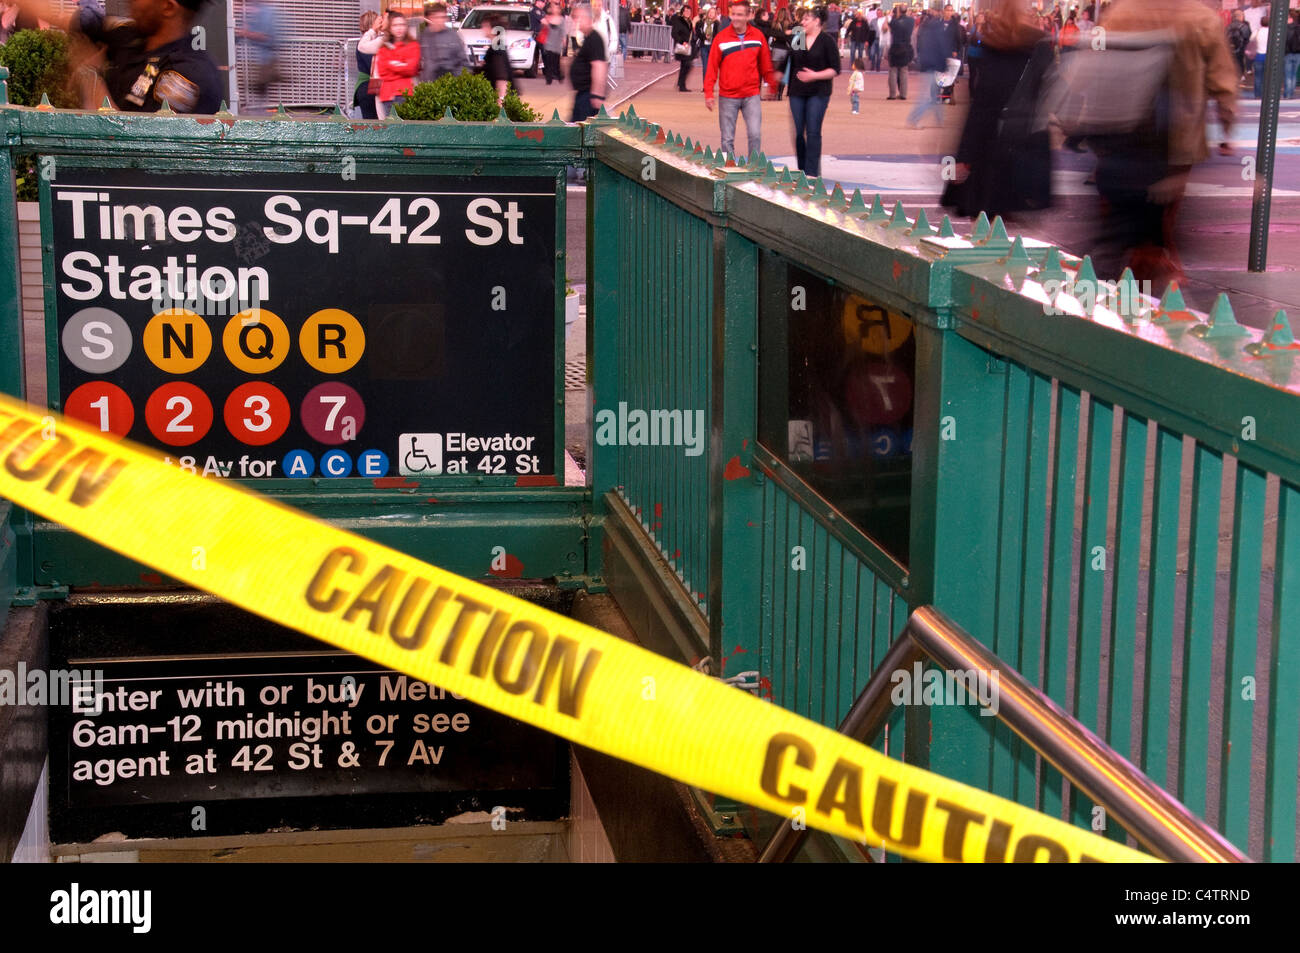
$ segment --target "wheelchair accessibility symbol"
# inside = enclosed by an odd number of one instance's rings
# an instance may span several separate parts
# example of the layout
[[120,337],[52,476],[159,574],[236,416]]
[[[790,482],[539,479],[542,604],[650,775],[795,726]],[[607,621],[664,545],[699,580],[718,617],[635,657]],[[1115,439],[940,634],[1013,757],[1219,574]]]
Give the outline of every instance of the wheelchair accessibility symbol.
[[439,433],[428,433],[412,434],[408,433],[399,435],[400,474],[405,476],[438,475],[443,474],[443,435]]

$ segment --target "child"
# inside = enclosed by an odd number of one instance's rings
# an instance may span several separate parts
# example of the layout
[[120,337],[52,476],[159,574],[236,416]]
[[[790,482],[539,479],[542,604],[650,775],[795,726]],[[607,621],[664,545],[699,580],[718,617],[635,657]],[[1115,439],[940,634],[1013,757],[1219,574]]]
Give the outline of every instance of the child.
[[865,68],[864,60],[860,57],[853,61],[853,69],[848,86],[852,114],[859,115],[860,93],[864,91],[864,81],[863,72]]

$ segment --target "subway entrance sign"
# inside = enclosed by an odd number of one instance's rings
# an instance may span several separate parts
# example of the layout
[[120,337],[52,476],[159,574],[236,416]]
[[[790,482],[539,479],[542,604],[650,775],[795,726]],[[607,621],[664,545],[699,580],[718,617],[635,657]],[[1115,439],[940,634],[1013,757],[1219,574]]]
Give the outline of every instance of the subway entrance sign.
[[562,302],[557,297],[558,190],[554,176],[383,175],[261,172],[233,174],[86,168],[60,161],[57,178],[43,187],[47,256],[47,347],[51,406],[100,430],[154,447],[162,460],[210,478],[300,481],[345,479],[487,483],[547,482],[561,460],[555,407],[562,385],[556,353],[562,345]]
[[50,621],[51,666],[80,676],[81,692],[50,708],[50,826],[54,843],[85,843],[115,832],[134,839],[257,834],[278,830],[405,827],[418,824],[553,821],[568,814],[568,745],[556,736],[465,700],[461,697],[316,641],[203,595],[166,601],[90,598],[56,606]]

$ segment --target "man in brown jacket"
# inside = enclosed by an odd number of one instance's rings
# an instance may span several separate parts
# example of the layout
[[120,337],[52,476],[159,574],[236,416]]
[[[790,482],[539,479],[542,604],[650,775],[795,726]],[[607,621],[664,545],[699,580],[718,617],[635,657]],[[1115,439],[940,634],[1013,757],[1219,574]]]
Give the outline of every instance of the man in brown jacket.
[[[1213,97],[1225,140],[1234,122],[1239,75],[1230,53],[1220,17],[1198,0],[1115,0],[1101,24],[1107,32],[1171,31],[1176,38],[1169,78],[1168,174],[1149,189],[1149,201],[1165,207],[1164,223],[1165,247],[1176,273],[1182,271],[1174,243],[1174,225],[1192,166],[1210,157],[1206,135],[1207,101]],[[1226,140],[1218,147],[1223,155],[1232,153]]]
[[1207,102],[1211,97],[1216,101],[1218,118],[1226,136],[1235,119],[1238,77],[1219,17],[1198,0],[1115,0],[1103,24],[1106,31],[1131,32],[1168,29],[1177,36],[1174,56],[1170,71],[1171,114],[1169,165],[1180,172],[1184,182],[1190,167],[1210,156],[1206,138]]

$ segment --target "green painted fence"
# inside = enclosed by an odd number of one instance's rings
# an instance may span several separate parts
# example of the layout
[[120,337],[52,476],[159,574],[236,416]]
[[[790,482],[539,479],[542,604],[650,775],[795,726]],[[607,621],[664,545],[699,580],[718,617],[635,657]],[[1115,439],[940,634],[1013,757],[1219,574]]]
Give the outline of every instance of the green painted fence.
[[[598,407],[633,393],[643,400],[682,392],[681,368],[695,368],[712,390],[708,540],[695,536],[690,590],[708,573],[706,616],[716,675],[757,668],[754,691],[830,725],[838,723],[913,605],[935,604],[1256,858],[1295,860],[1300,707],[1287,687],[1300,672],[1297,489],[1300,484],[1300,375],[1284,318],[1266,335],[1237,326],[1224,299],[1209,318],[1186,310],[1175,290],[1160,303],[1138,297],[1126,280],[1108,293],[1077,260],[981,219],[971,235],[811,183],[758,157],[737,167],[631,113],[593,124],[593,235],[613,227],[607,216],[650,207],[680,223],[663,233],[625,222],[617,250],[593,251],[592,375]],[[792,462],[782,434],[761,421],[786,395],[773,395],[771,367],[796,337],[771,307],[773,263],[804,270],[836,296],[859,296],[910,321],[915,338],[910,518],[905,555],[847,517],[842,503],[827,498],[816,462]],[[1091,828],[1094,808],[1009,732],[967,707],[932,707],[893,753]],[[644,323],[645,303],[601,277],[665,265],[683,253],[714,275],[688,302],[670,294],[653,317],[661,333],[629,338]],[[592,488],[648,486],[624,497],[634,509],[658,498],[673,463],[665,457],[609,447],[593,456]],[[692,365],[692,337],[661,332],[683,324],[711,334],[709,361]],[[702,498],[698,481],[686,481],[678,490]],[[601,366],[618,358],[624,361],[614,379]],[[651,523],[647,551],[664,542]],[[609,270],[630,251],[626,271]]]

